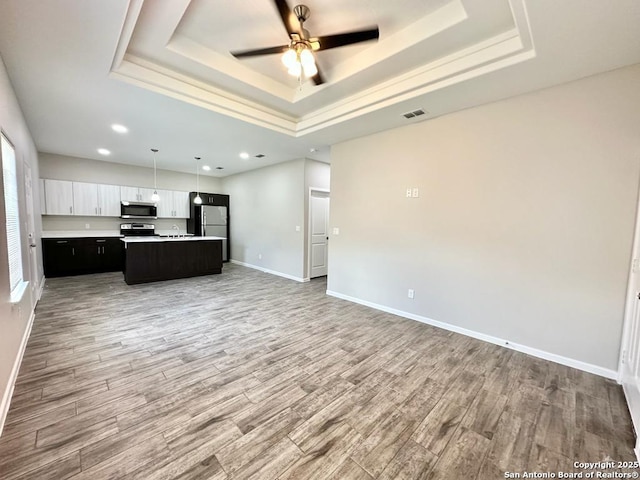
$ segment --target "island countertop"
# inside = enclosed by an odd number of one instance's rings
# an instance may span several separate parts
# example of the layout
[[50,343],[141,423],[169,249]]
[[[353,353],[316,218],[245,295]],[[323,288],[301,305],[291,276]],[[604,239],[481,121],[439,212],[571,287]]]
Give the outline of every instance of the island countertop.
[[211,236],[196,236],[174,237],[141,236],[137,237],[126,237],[119,239],[126,244],[131,243],[147,243],[168,242],[191,241],[219,240],[223,240],[223,237]]

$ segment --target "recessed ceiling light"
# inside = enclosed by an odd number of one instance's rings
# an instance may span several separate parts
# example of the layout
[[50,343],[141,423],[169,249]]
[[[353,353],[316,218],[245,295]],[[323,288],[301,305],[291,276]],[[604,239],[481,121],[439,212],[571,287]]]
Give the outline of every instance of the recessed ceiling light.
[[240,158],[244,159],[248,159],[250,155],[246,152],[242,152],[239,154]]
[[217,170],[221,170],[225,168],[224,167],[218,166],[216,168]]
[[97,151],[100,154],[106,156],[110,155],[111,153],[110,151],[104,148],[98,148]]
[[122,125],[118,124],[112,124],[111,126],[112,130],[113,130],[118,133],[126,133],[128,132],[128,128]]
[[203,165],[202,168],[205,171],[210,171],[211,169],[211,167],[207,165]]

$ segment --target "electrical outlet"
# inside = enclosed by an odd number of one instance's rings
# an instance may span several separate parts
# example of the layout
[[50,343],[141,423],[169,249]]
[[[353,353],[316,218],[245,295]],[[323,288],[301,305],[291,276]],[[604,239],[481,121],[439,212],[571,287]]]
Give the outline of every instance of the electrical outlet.
[[90,224],[88,223],[85,224],[85,229],[90,229]]
[[411,188],[407,188],[406,191],[406,196],[407,198],[411,198],[412,196],[412,190]]
[[412,197],[414,198],[418,198],[419,196],[419,189],[417,188],[413,188],[412,193]]
[[258,259],[261,260],[262,258],[262,254],[258,254]]
[[333,231],[332,229],[333,235],[339,235],[339,227],[333,227]]
[[413,299],[414,299],[414,297],[415,293],[413,289],[409,289],[408,292],[408,298]]

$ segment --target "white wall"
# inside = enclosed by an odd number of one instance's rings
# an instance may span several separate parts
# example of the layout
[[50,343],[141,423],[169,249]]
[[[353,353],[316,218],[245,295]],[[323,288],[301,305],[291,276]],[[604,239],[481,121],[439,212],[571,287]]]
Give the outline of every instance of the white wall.
[[[105,184],[132,186],[153,188],[154,184],[153,169],[149,168],[46,153],[40,153],[40,177],[49,179],[66,180]],[[122,220],[114,217],[49,216],[45,215],[42,221],[44,231],[65,230],[85,230],[86,223],[90,225],[89,230],[118,230]],[[196,175],[159,169],[157,173],[157,188],[181,191],[196,191]],[[221,193],[221,183],[220,179],[206,175],[200,175],[200,190],[209,193]],[[184,232],[186,229],[186,221],[177,219],[159,219],[154,221],[157,230],[170,230],[172,225],[177,224]]]
[[[640,64],[619,70],[336,145],[332,147],[331,202],[331,225],[340,227],[340,235],[331,238],[328,290],[337,294],[502,339],[585,364],[586,368],[610,374],[617,369],[640,169]],[[408,199],[405,195],[406,187],[419,187],[421,197]],[[406,298],[409,288],[415,289],[415,300]]]
[[[33,312],[37,299],[31,296],[31,289],[27,288],[25,295],[20,303],[13,306],[9,303],[10,295],[3,186],[0,180],[0,433],[8,410],[10,397],[22,354],[21,348],[26,340],[30,326]],[[28,256],[29,249],[27,239],[25,194],[23,177],[25,161],[30,167],[34,183],[33,194],[36,214],[39,210],[39,194],[37,186],[38,172],[38,159],[36,149],[7,74],[4,64],[0,57],[0,128],[15,147],[18,178],[19,205],[22,229],[23,278],[29,282],[35,282],[39,290],[43,276],[41,252],[38,252],[37,278],[31,278]],[[36,241],[40,244],[41,228],[38,214],[35,217]]]
[[[230,176],[223,178],[223,192],[230,195],[231,260],[300,280],[304,274],[304,209],[305,161],[301,159]],[[300,232],[296,231],[296,226],[300,226]]]

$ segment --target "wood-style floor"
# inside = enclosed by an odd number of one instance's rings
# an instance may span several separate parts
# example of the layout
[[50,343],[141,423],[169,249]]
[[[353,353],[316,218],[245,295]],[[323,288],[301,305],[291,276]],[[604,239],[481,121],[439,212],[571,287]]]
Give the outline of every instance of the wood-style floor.
[[449,332],[326,296],[324,279],[302,284],[234,265],[226,265],[221,275],[127,287],[119,273],[47,280],[0,443],[0,477],[4,479],[248,479],[499,479],[505,471],[572,471],[573,461],[633,460],[633,433],[621,388],[612,381]]

